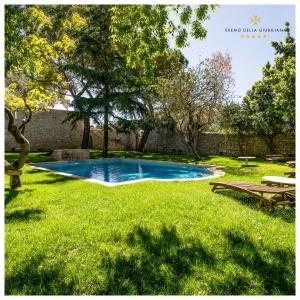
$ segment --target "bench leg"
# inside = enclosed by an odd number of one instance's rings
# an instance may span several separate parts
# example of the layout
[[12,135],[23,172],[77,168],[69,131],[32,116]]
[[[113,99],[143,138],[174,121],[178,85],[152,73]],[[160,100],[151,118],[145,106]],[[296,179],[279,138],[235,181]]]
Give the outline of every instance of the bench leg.
[[227,189],[229,188],[225,187],[214,185],[212,189],[213,192],[218,189],[219,190],[223,189]]

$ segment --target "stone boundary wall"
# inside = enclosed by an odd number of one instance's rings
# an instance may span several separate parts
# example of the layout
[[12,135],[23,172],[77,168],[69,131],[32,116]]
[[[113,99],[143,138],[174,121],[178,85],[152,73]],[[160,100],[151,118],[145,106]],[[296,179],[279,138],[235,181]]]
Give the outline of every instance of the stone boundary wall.
[[[61,123],[67,117],[67,111],[63,110],[49,110],[49,111],[34,113],[31,122],[26,126],[25,136],[29,139],[31,146],[31,151],[50,151],[58,149],[76,149],[81,148],[82,137],[83,133],[83,122],[79,121],[73,131],[70,122]],[[200,141],[198,147],[201,155],[210,154],[235,156],[240,155],[237,136],[228,136],[223,134],[213,133],[206,133],[200,135]],[[189,151],[181,141],[180,137],[177,131],[164,128],[151,132],[144,151],[185,154],[189,154]],[[109,150],[135,150],[140,138],[140,134],[130,133],[119,133],[111,129],[109,136]],[[261,138],[253,136],[245,138],[244,145],[244,155],[264,156],[269,153],[264,142]],[[281,135],[275,139],[275,148],[274,153],[295,156],[295,138]],[[98,128],[91,127],[90,138],[90,148],[102,150],[103,142],[103,130]],[[7,123],[5,120],[5,150],[10,152],[14,148],[19,148],[12,136],[7,130]],[[17,113],[16,124],[20,123],[24,116],[21,111]]]
[[[239,144],[238,137],[234,135],[228,135],[212,133],[209,133],[201,135],[199,147],[200,153],[209,154],[227,155],[232,156],[237,156],[241,155],[240,150]],[[242,144],[243,148],[243,155],[252,156],[250,155],[259,156],[266,156],[269,152],[267,146],[263,140],[263,139],[257,136],[248,136],[250,137],[245,137]],[[295,156],[295,138],[290,136],[281,135],[274,138],[274,150],[272,154],[281,154],[287,156]]]
[[[234,135],[229,135],[214,133],[205,133],[200,135],[198,149],[201,155],[211,154],[220,155],[236,156],[241,155],[239,146],[238,137]],[[189,151],[181,141],[179,134],[175,131],[163,130],[150,133],[145,149],[147,151],[154,151],[170,153],[182,153],[189,154]],[[255,136],[245,137],[243,144],[244,155],[264,156],[268,154],[268,150],[266,144],[260,137]],[[295,139],[292,137],[282,135],[275,138],[274,144],[274,153],[295,156]]]
[[[205,133],[200,135],[198,148],[201,155],[211,154],[216,155],[221,155],[236,156],[241,155],[237,136],[214,133]],[[173,153],[182,154],[190,154],[189,151],[181,141],[179,134],[175,131],[163,129],[151,132],[148,139],[144,151],[153,152]],[[140,137],[132,133],[128,134],[122,133],[118,133],[115,131],[110,131],[109,150],[135,150],[138,141]],[[246,137],[243,144],[244,155],[264,156],[268,154],[267,146],[261,138],[256,136]],[[282,135],[275,138],[275,145],[274,153],[284,155],[295,156],[295,139],[292,137]],[[91,148],[101,150],[103,141],[103,133],[102,129],[95,128],[91,128]]]
[[[136,149],[136,136],[132,133],[118,133],[118,132],[114,130],[110,130],[109,135],[109,150],[132,150]],[[102,150],[103,146],[103,129],[91,127],[90,132],[90,148],[93,149]]]
[[[25,128],[25,136],[29,139],[31,151],[49,151],[57,149],[74,148],[81,148],[82,137],[83,133],[83,122],[79,121],[73,131],[70,122],[66,122],[62,124],[67,115],[67,110],[49,110],[49,111],[33,113],[32,119]],[[5,150],[10,152],[14,148],[19,148],[12,135],[7,130],[7,120],[5,120]],[[17,115],[16,124],[20,124],[24,116],[23,112],[18,110]]]

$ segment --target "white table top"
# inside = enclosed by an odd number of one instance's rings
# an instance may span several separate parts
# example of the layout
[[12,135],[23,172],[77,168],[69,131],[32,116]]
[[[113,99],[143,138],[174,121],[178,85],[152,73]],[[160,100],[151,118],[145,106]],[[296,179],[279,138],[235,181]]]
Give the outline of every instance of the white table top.
[[248,156],[243,157],[245,156],[241,157],[238,157],[238,159],[254,159],[257,157],[252,156],[246,157]]
[[265,176],[264,175],[263,180],[276,183],[281,184],[292,185],[296,185],[296,179],[294,178],[290,178],[278,176]]

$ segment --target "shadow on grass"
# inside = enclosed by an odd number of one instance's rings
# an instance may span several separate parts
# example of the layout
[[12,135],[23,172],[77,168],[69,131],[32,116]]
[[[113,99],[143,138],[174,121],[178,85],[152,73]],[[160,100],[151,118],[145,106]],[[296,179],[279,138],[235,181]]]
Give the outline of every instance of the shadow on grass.
[[5,294],[8,295],[70,295],[74,292],[74,280],[68,281],[65,279],[68,278],[64,272],[64,267],[63,263],[49,264],[43,255],[38,255],[23,262],[18,269],[11,270],[11,274],[5,276]]
[[240,177],[245,176],[249,177],[250,176],[257,177],[257,175],[254,171],[253,169],[249,168],[244,168],[240,166],[225,166],[223,169],[226,174],[231,175],[239,176]]
[[50,174],[46,176],[50,178],[48,179],[42,180],[33,182],[33,184],[47,184],[64,183],[68,181],[77,180],[78,180],[77,178],[73,178],[65,176],[52,174]]
[[5,222],[6,224],[11,223],[20,222],[24,222],[34,220],[40,220],[43,213],[43,210],[39,209],[25,209],[23,210],[16,210],[12,212],[9,212],[5,214]]
[[46,172],[44,171],[43,171],[33,168],[29,168],[31,169],[27,169],[26,172],[28,174],[41,174],[42,172]]
[[215,284],[212,289],[213,293],[232,295],[242,295],[248,294],[251,287],[251,278],[255,277],[261,286],[262,294],[267,295],[295,295],[295,254],[288,251],[278,250],[269,250],[267,255],[264,246],[259,247],[251,240],[249,236],[242,232],[237,230],[227,230],[224,234],[228,242],[229,247],[228,252],[228,260],[239,266],[242,271],[228,276],[228,280],[224,280]]
[[258,167],[258,165],[252,165],[254,164],[250,165],[252,164],[245,165],[247,164],[244,164],[240,166],[244,168],[253,167]]
[[32,170],[27,170],[27,173],[32,174],[41,174],[46,175],[47,179],[36,181],[31,182],[34,184],[46,184],[59,183],[68,181],[73,180],[77,180],[77,178],[74,178],[66,176],[56,174],[46,171],[44,171],[36,169],[30,169]]
[[[224,190],[220,190],[216,192],[218,193],[231,198],[238,201],[244,205],[256,210],[261,211],[261,209],[259,205],[259,201],[252,197],[248,195],[234,191]],[[296,214],[295,209],[291,208],[289,208],[275,207],[275,208],[274,212],[265,212],[270,216],[276,218],[280,218],[286,222],[289,223],[293,223],[295,222]]]
[[[185,293],[186,281],[203,273],[207,293],[217,295],[249,295],[253,294],[268,295],[295,295],[295,253],[287,250],[273,250],[264,246],[264,240],[255,243],[245,232],[236,229],[223,231],[224,247],[215,251],[223,254],[217,258],[196,239],[180,239],[175,227],[162,227],[159,234],[154,234],[148,229],[137,225],[127,236],[124,241],[129,251],[125,253],[122,248],[116,255],[105,251],[101,253],[101,257],[98,274],[101,278],[92,293],[100,295],[179,295]],[[85,286],[80,286],[78,291],[76,273],[71,275],[66,273],[63,259],[59,262],[48,261],[43,255],[36,255],[20,264],[5,277],[5,295],[71,295],[80,292],[86,295]],[[210,269],[216,277],[211,276]],[[94,283],[92,277],[90,283]]]
[[5,188],[5,207],[12,201],[20,194],[33,191],[32,189],[15,189]]
[[[44,162],[54,161],[54,159],[50,156],[49,152],[30,152],[29,155],[29,159],[28,157],[27,163],[31,163]],[[17,159],[18,159],[20,154],[17,152],[6,152],[5,155],[5,160],[11,162]]]
[[212,267],[215,263],[215,259],[214,255],[210,254],[200,242],[195,240],[186,241],[182,241],[178,235],[175,227],[168,228],[163,226],[158,236],[153,234],[149,229],[137,225],[127,237],[126,244],[135,250],[128,255],[120,253],[112,258],[108,252],[102,254],[101,268],[105,270],[106,276],[103,289],[97,291],[97,294],[118,295],[139,295],[148,294],[155,295],[159,294],[170,295],[179,294],[183,290],[184,280],[191,275],[196,264],[206,265]]

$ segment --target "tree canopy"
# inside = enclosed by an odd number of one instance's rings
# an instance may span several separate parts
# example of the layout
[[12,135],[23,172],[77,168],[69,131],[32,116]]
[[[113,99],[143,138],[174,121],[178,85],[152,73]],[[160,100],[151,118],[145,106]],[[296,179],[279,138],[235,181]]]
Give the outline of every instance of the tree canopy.
[[[142,101],[150,93],[141,92],[155,83],[154,73],[164,68],[158,65],[160,57],[171,55],[169,41],[170,37],[174,38],[176,47],[180,48],[187,45],[188,36],[201,39],[205,38],[207,33],[202,23],[209,18],[209,12],[215,9],[216,5],[198,5],[194,7],[187,5],[6,5],[5,10],[5,55],[6,95],[5,100],[7,117],[13,120],[12,110],[25,109],[26,118],[19,128],[24,133],[26,124],[30,121],[32,112],[49,108],[59,101],[65,103],[70,96],[73,101],[74,113],[70,115],[70,120],[85,119],[86,124],[85,129],[90,126],[88,120],[95,111],[103,118],[104,137],[103,154],[107,156],[109,125],[109,118],[133,116],[137,111],[141,116],[145,110],[151,111],[151,106]],[[144,120],[154,119],[151,114],[144,113]],[[13,121],[10,125],[12,134],[15,126]],[[85,135],[85,147],[87,142],[88,130]]]
[[254,83],[253,87],[247,93],[244,99],[245,111],[250,118],[253,131],[264,139],[269,149],[269,153],[273,151],[274,139],[278,134],[284,133],[293,135],[295,131],[295,40],[290,35],[289,24],[286,22],[286,30],[287,34],[285,41],[277,42],[272,42],[272,46],[274,47],[276,56],[273,65],[268,61],[262,71],[262,79]]
[[200,160],[200,154],[198,149],[200,133],[208,129],[216,120],[219,116],[219,111],[230,98],[232,94],[233,85],[231,60],[229,56],[218,52],[213,54],[212,57],[203,60],[195,67],[181,70],[174,78],[163,80],[161,92],[163,101],[164,112],[174,123],[181,137],[183,143],[187,145],[196,160]]

